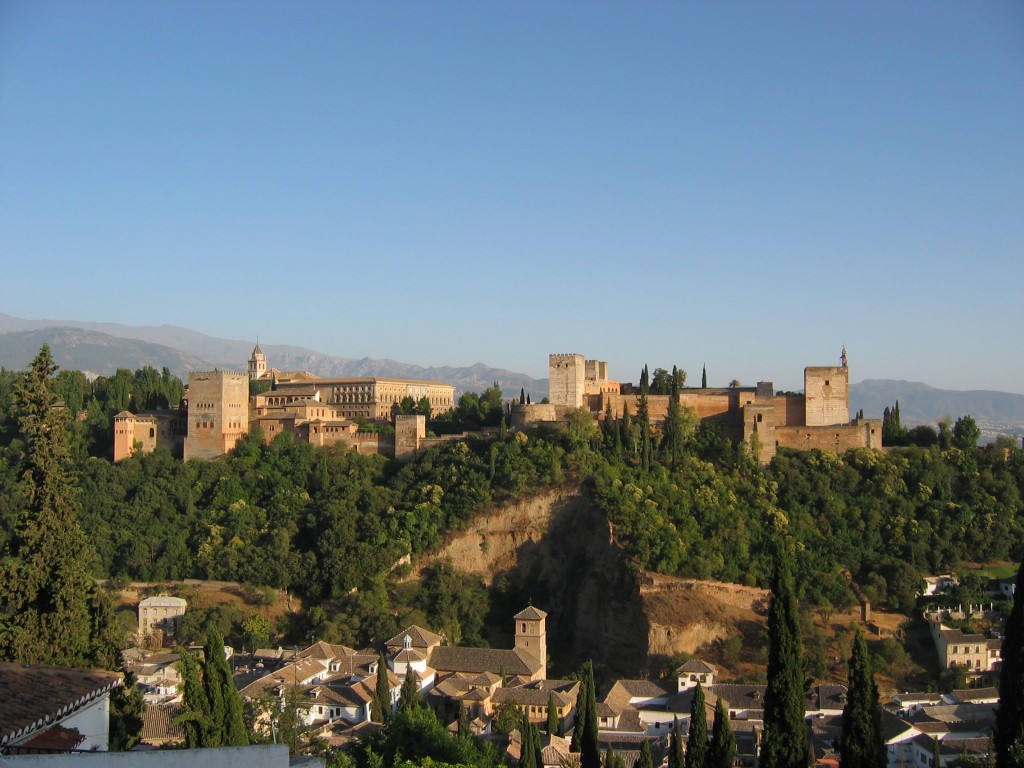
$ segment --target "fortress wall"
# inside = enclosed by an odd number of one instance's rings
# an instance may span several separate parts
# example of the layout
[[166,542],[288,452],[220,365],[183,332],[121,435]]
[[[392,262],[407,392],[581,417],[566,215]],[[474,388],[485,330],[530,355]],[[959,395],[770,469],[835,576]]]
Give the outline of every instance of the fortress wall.
[[516,429],[520,429],[543,422],[552,422],[557,421],[556,406],[549,404],[525,404],[513,403],[511,417],[511,426]]
[[775,424],[785,426],[804,426],[806,422],[805,416],[806,400],[804,396],[783,396],[772,398],[775,405]]
[[[780,427],[776,427],[775,436],[778,446],[803,450],[819,450],[839,453],[854,448],[875,447],[870,445],[864,424],[848,424],[847,425]],[[881,429],[879,420],[870,420],[878,423],[877,434],[880,442]]]

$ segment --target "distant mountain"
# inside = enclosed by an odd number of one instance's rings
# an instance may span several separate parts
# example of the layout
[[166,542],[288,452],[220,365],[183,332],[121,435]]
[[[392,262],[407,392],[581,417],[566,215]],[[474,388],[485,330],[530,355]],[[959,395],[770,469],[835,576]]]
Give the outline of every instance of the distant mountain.
[[[137,369],[149,364],[158,370],[164,367],[187,382],[189,370],[245,370],[255,342],[217,338],[175,326],[127,326],[118,324],[75,321],[25,320],[0,313],[0,366],[12,369],[24,369],[44,343],[50,344],[56,362],[63,368],[77,369],[100,375],[110,375],[118,368]],[[537,403],[548,394],[547,379],[535,379],[523,374],[478,363],[468,367],[423,367],[386,359],[353,359],[326,355],[302,347],[260,344],[270,366],[282,370],[306,370],[323,377],[392,377],[437,380],[452,384],[460,392],[481,392],[497,380],[507,397],[517,396],[524,388]]]
[[959,391],[938,389],[923,383],[884,379],[870,379],[851,385],[851,413],[863,409],[866,416],[880,418],[886,407],[891,407],[899,400],[901,420],[904,425],[933,424],[948,416],[954,421],[962,415],[971,415],[987,434],[1024,434],[1024,395],[986,390]]
[[213,367],[201,359],[170,347],[132,339],[120,339],[109,335],[76,328],[53,327],[45,329],[0,333],[0,366],[18,371],[27,368],[44,343],[49,345],[55,361],[62,369],[80,370],[89,375],[110,375],[120,368],[126,368],[133,371],[148,365],[159,371],[165,366],[173,373],[187,380],[189,370],[201,370]]

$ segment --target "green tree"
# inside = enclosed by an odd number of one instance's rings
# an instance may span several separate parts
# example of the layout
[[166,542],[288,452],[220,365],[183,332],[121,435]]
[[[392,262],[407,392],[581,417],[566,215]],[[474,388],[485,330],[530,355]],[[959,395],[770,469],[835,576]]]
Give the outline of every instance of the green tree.
[[549,736],[553,736],[558,735],[560,725],[560,721],[558,713],[558,702],[554,692],[550,690],[547,705],[547,716],[546,731]]
[[178,647],[179,658],[178,666],[183,697],[183,711],[174,722],[182,725],[185,735],[185,747],[191,749],[217,745],[208,743],[208,735],[212,717],[209,699],[203,685],[201,667],[195,656],[183,647]]
[[717,701],[708,761],[708,768],[732,768],[733,762],[736,752],[736,744],[735,737],[732,731],[728,711],[723,700],[720,696]]
[[707,379],[706,364],[702,368],[702,373],[701,388],[707,389]]
[[535,725],[530,722],[528,714],[524,712],[521,717],[520,728],[521,741],[520,760],[520,768],[543,768],[542,747],[538,729]]
[[617,754],[611,744],[609,743],[606,749],[604,764],[604,768],[625,768],[625,763],[622,757]]
[[667,768],[685,768],[685,758],[681,728],[678,719],[674,716],[672,730],[670,734]]
[[976,422],[970,415],[966,415],[957,419],[953,427],[953,445],[966,451],[973,451],[976,447],[981,435],[981,431]]
[[244,634],[246,642],[250,649],[254,652],[259,648],[264,648],[268,646],[270,640],[271,624],[268,618],[262,614],[258,613],[253,613],[242,622],[242,630]]
[[204,648],[203,671],[203,682],[210,704],[211,721],[210,734],[211,746],[244,746],[248,744],[248,733],[245,727],[241,698],[234,683],[230,667],[225,654],[223,637],[215,627],[210,627]]
[[123,685],[115,689],[110,695],[109,749],[113,751],[129,751],[139,742],[143,725],[143,716],[145,704],[142,692],[136,683],[134,672],[126,671]]
[[592,662],[588,661],[584,666],[586,697],[580,747],[580,768],[601,768],[601,758],[598,735],[597,718],[596,693]]
[[374,697],[371,705],[373,722],[386,724],[390,721],[392,713],[390,684],[388,680],[388,666],[383,650],[379,655]]
[[858,628],[855,634],[848,670],[848,692],[842,720],[842,733],[840,751],[842,768],[883,768],[887,760],[881,726],[881,712],[876,684],[873,675],[871,661],[864,638]]
[[653,760],[651,752],[649,740],[645,738],[641,743],[640,751],[635,768],[653,768]]
[[94,585],[88,572],[90,549],[78,523],[79,508],[69,462],[65,410],[54,408],[49,384],[57,368],[45,344],[15,387],[12,401],[19,414],[19,428],[25,447],[18,490],[22,504],[7,543],[7,552],[0,565],[0,658],[28,663],[87,666],[97,664],[89,636],[95,629],[88,599]]
[[804,678],[800,626],[800,616],[786,542],[781,539],[776,546],[774,570],[771,583],[772,596],[768,613],[769,655],[767,671],[767,688],[764,701],[764,734],[762,742],[760,764],[766,768],[804,768],[807,762],[808,738],[804,717]]
[[407,671],[400,690],[398,705],[398,710],[403,711],[417,708],[422,705],[422,701],[419,691],[419,685],[418,676],[415,670],[410,667]]
[[709,746],[705,702],[705,696],[702,686],[698,683],[692,700],[685,758],[685,768],[704,768],[708,759]]
[[645,473],[650,469],[653,449],[652,443],[648,396],[649,390],[649,380],[648,367],[645,365],[640,378],[640,391],[636,421],[639,436],[640,466]]
[[1024,561],[1018,569],[1013,603],[1005,628],[1005,634],[1001,649],[1002,664],[1000,671],[999,690],[1000,694],[994,733],[994,742],[997,768],[1004,768],[1022,764],[1018,758],[1024,754]]
[[418,414],[425,416],[425,418],[429,420],[432,414],[432,406],[428,396],[422,396],[417,402],[415,412]]

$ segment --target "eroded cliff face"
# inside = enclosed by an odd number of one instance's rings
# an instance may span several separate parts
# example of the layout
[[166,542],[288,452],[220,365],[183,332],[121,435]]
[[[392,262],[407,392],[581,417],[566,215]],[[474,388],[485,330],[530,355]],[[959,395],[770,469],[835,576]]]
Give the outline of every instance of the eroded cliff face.
[[638,598],[636,579],[625,566],[620,550],[613,540],[608,522],[583,489],[576,488],[549,493],[499,509],[481,518],[419,563],[421,568],[449,558],[457,568],[480,577],[519,604],[509,608],[513,614],[526,600],[548,612],[548,644],[552,674],[567,674],[588,658],[619,676],[638,676],[645,670],[647,654],[647,623]]
[[512,647],[510,617],[529,602],[548,612],[549,674],[560,675],[576,670],[585,659],[593,659],[599,670],[618,677],[656,677],[666,671],[666,663],[684,654],[707,654],[709,648],[735,634],[754,642],[762,626],[769,593],[765,590],[724,583],[672,577],[645,572],[635,573],[628,567],[604,513],[595,506],[585,490],[577,488],[548,493],[492,511],[421,560],[419,569],[449,558],[458,569],[481,577],[488,586],[493,586],[495,601],[507,596],[508,604],[495,606],[492,619],[500,627],[507,621],[508,635],[493,638],[495,645]]

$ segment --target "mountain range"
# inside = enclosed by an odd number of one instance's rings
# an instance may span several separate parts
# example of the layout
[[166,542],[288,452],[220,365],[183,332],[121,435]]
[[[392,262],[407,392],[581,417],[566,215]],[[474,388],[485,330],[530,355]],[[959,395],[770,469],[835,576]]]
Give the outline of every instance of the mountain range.
[[[63,368],[82,370],[89,375],[110,375],[119,368],[134,370],[149,365],[159,370],[165,367],[187,383],[189,371],[214,369],[245,370],[254,345],[253,341],[222,339],[172,325],[139,326],[77,321],[27,320],[0,313],[0,366],[19,370],[27,367],[44,343],[49,344],[56,363]],[[259,344],[271,367],[286,371],[305,370],[322,377],[390,377],[442,381],[454,385],[459,392],[481,392],[497,381],[507,397],[517,396],[525,389],[536,402],[548,394],[547,380],[479,363],[465,367],[441,366],[418,366],[388,359],[354,359],[327,355],[298,346]]]
[[[134,370],[149,365],[159,370],[165,367],[187,382],[189,371],[215,369],[244,370],[253,348],[253,341],[222,339],[172,325],[139,326],[77,321],[26,320],[0,313],[0,367],[24,370],[43,344],[49,344],[56,363],[63,368],[81,370],[90,375],[110,375],[119,368]],[[960,391],[938,389],[923,383],[886,379],[869,379],[851,385],[851,413],[863,410],[866,416],[880,418],[884,409],[899,402],[903,425],[934,424],[946,417],[955,419],[964,414],[972,414],[988,439],[1000,434],[1024,435],[1024,395],[986,390]],[[418,366],[387,359],[349,358],[326,355],[303,347],[260,344],[271,366],[283,370],[307,370],[323,377],[393,377],[445,381],[461,392],[480,392],[498,381],[506,397],[516,397],[524,389],[537,402],[548,393],[548,380],[479,363],[466,367],[440,366]]]

